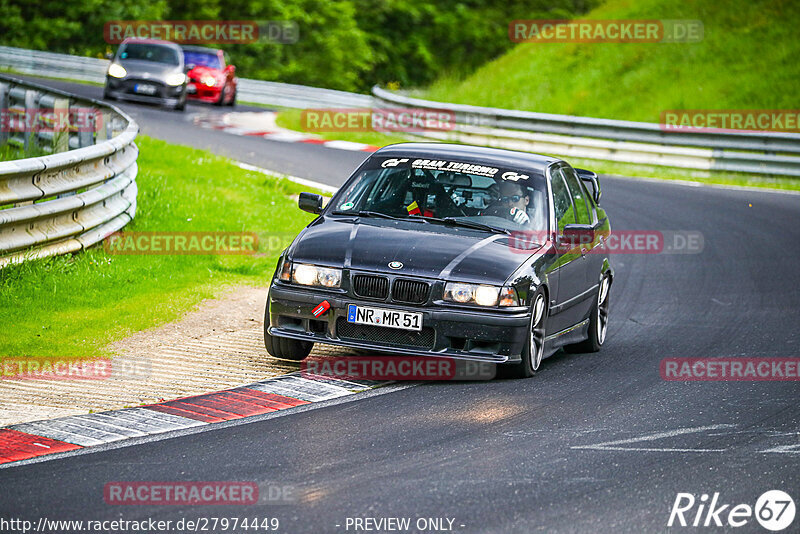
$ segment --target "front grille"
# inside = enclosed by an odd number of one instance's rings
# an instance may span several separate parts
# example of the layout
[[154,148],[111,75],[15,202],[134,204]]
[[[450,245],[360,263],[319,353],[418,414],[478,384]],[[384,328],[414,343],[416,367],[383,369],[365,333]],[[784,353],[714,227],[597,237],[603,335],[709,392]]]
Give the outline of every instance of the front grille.
[[353,279],[353,289],[355,294],[360,297],[378,299],[384,299],[388,296],[389,290],[389,283],[388,278],[379,276],[363,275],[355,275]]
[[400,302],[420,304],[427,302],[429,288],[429,284],[426,282],[404,279],[398,279],[394,281],[392,288],[392,300]]
[[360,325],[347,322],[345,318],[340,317],[337,321],[337,334],[340,339],[375,342],[383,345],[404,346],[411,346],[429,349],[433,348],[435,337],[435,329],[428,327],[423,327],[422,331],[412,331],[368,325]]

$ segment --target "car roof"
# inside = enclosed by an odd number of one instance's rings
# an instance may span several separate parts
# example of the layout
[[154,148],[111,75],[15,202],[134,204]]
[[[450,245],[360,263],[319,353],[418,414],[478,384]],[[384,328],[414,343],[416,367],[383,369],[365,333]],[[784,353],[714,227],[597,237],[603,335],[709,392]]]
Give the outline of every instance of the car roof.
[[211,53],[215,55],[219,53],[221,49],[215,49],[206,47],[186,45],[182,45],[182,49],[185,51],[196,52],[202,52]]
[[165,46],[172,48],[176,48],[180,51],[180,46],[173,42],[169,41],[154,39],[132,38],[127,38],[120,44],[153,44]]
[[396,156],[441,159],[463,160],[500,167],[525,169],[543,174],[546,168],[553,163],[563,161],[558,158],[550,156],[493,148],[470,145],[441,143],[401,143],[383,147],[374,153],[373,156]]

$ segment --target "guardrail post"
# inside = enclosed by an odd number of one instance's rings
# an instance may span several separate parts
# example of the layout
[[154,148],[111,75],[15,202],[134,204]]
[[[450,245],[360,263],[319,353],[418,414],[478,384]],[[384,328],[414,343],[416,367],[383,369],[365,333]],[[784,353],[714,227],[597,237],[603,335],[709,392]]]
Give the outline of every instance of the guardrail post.
[[53,130],[53,152],[64,152],[69,150],[70,127],[69,104],[69,100],[62,98],[56,98],[53,102],[54,119]]
[[109,136],[109,114],[103,111],[98,109],[95,114],[95,118],[94,125],[96,133],[96,144],[111,138]]
[[[29,131],[23,129],[22,136],[22,147],[25,152],[28,152],[30,148],[30,142],[33,137],[34,143],[39,146],[37,131],[38,123],[37,105],[38,97],[38,93],[33,90],[26,90],[24,100],[24,124],[26,125],[30,124],[32,129]],[[29,120],[32,116],[34,120]]]
[[9,107],[9,102],[8,93],[10,88],[8,84],[0,83],[0,146],[5,145],[8,141],[10,118],[8,107]]
[[78,129],[78,146],[82,148],[94,144],[94,136],[96,129],[96,121],[100,111],[96,108],[80,108],[80,115],[77,119]]

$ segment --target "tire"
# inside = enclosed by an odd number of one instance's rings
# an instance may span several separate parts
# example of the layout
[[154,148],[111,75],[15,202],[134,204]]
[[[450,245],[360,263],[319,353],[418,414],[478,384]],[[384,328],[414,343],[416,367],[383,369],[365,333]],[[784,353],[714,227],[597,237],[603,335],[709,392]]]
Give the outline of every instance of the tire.
[[528,378],[534,376],[541,364],[544,352],[544,341],[546,336],[547,300],[544,292],[540,287],[534,295],[531,307],[531,319],[529,325],[527,338],[522,353],[522,361],[518,363],[507,366],[507,375],[512,378]]
[[273,336],[268,333],[269,323],[269,316],[266,314],[264,326],[264,336],[265,348],[270,355],[278,359],[292,361],[300,361],[307,357],[315,344],[311,342],[303,341]]
[[605,340],[608,326],[609,296],[611,282],[611,278],[606,274],[601,280],[599,289],[594,301],[594,306],[590,317],[588,338],[582,342],[565,347],[569,352],[580,353],[589,353],[598,352],[602,346]]
[[111,93],[104,89],[103,95],[103,99],[105,100],[114,101],[116,100],[116,97],[112,96]]
[[234,107],[236,104],[237,93],[236,89],[234,89],[233,94],[231,98],[231,101],[227,104],[226,105],[230,107]]
[[226,87],[223,87],[221,91],[220,90],[220,95],[218,101],[214,103],[217,106],[223,106],[225,102],[226,94]]
[[185,97],[175,106],[175,110],[181,112],[185,111],[186,105],[186,97]]

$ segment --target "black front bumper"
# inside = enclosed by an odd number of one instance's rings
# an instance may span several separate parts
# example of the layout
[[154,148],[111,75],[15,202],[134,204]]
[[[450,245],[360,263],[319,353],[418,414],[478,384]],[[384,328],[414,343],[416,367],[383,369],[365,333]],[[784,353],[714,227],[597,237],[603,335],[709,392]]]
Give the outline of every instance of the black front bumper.
[[[158,104],[170,106],[175,106],[179,105],[185,91],[185,85],[169,86],[157,80],[128,78],[123,79],[119,79],[107,76],[105,91],[109,96],[137,102]],[[147,84],[155,87],[155,93],[151,94],[137,93],[135,89],[137,84]]]
[[[530,312],[446,308],[433,306],[411,306],[365,300],[339,294],[273,283],[269,291],[267,306],[268,334],[275,336],[328,344],[347,346],[364,350],[416,356],[436,356],[495,363],[518,362],[527,337],[530,318]],[[355,325],[347,322],[347,304],[423,313],[422,333],[378,326]],[[324,300],[328,301],[331,308],[319,317],[314,317],[311,311]]]

